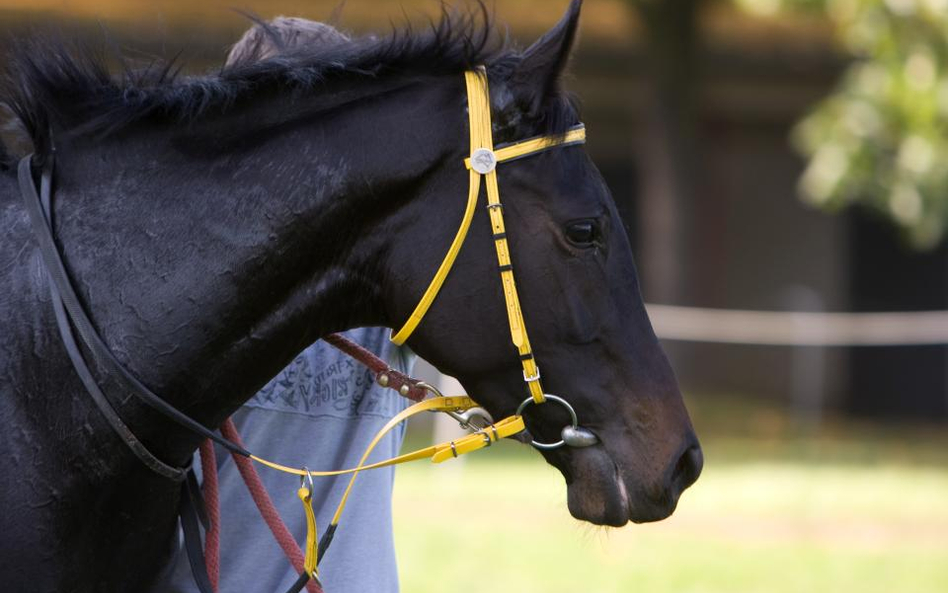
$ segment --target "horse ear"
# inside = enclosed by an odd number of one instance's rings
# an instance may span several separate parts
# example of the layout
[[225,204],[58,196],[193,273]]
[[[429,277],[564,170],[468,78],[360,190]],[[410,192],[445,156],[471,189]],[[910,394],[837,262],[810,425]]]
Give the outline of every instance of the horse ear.
[[514,95],[525,99],[530,112],[535,113],[540,109],[543,99],[557,91],[560,77],[569,59],[577,34],[582,0],[572,0],[566,13],[556,25],[526,50],[510,79],[510,85]]

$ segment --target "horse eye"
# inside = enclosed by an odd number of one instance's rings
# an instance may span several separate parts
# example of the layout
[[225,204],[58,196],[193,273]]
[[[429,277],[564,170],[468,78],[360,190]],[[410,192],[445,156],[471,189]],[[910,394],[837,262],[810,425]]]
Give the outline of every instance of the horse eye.
[[575,245],[582,247],[587,247],[596,242],[599,237],[598,227],[595,221],[587,220],[570,223],[566,228],[566,235],[569,241]]

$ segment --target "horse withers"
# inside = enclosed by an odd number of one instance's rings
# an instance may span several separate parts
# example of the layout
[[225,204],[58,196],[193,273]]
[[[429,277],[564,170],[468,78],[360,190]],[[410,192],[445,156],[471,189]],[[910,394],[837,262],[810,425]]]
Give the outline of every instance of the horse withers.
[[[175,79],[167,68],[128,70],[117,80],[93,54],[45,41],[28,42],[10,56],[4,98],[31,133],[38,168],[56,151],[52,226],[68,272],[95,327],[119,361],[152,390],[207,426],[217,426],[307,345],[329,333],[363,325],[400,326],[409,316],[455,234],[467,190],[468,132],[464,72],[483,65],[489,76],[496,143],[567,133],[580,119],[558,83],[578,28],[578,0],[559,24],[525,52],[503,46],[491,29],[473,18],[447,17],[429,31],[363,38],[290,52],[202,77]],[[508,238],[525,317],[547,392],[566,398],[599,444],[543,453],[567,478],[569,510],[579,519],[610,525],[665,518],[701,470],[702,457],[670,367],[650,326],[640,295],[630,247],[608,190],[581,146],[568,146],[505,164],[499,171]],[[0,491],[0,578],[14,591],[137,591],[158,572],[175,536],[179,486],[145,469],[110,430],[82,387],[59,340],[44,268],[13,174],[0,181],[2,340],[0,344],[0,467],[10,477]],[[522,367],[513,348],[487,213],[479,207],[457,263],[409,345],[441,370],[457,378],[497,419],[513,413],[524,398]],[[142,442],[168,464],[186,465],[200,438],[118,391],[111,376],[98,377],[118,412]],[[569,418],[561,407],[543,404],[525,410],[527,426],[536,440],[555,441]],[[322,470],[316,451],[308,465]]]

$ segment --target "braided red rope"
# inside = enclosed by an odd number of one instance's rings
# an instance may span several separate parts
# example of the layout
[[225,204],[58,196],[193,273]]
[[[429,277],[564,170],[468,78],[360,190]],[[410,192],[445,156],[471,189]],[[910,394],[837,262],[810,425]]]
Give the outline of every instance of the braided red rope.
[[202,489],[209,525],[205,535],[205,561],[209,578],[214,592],[219,591],[220,557],[220,515],[219,492],[217,466],[213,442],[209,439],[205,439],[200,446],[200,453],[203,481]]
[[[283,522],[255,469],[251,460],[238,454],[232,453],[232,457],[260,513],[297,573],[301,574],[304,569],[304,556],[298,544]],[[243,447],[241,439],[231,419],[227,419],[221,427],[221,433],[233,442]],[[310,579],[305,586],[309,593],[323,593],[322,589],[316,581]]]
[[[281,519],[250,459],[232,452],[232,457],[260,513],[297,573],[304,571],[304,555],[298,544]],[[205,537],[205,560],[209,577],[216,593],[218,588],[220,565],[219,555],[220,535],[220,517],[217,466],[212,442],[208,439],[201,444],[201,454],[204,495],[209,517],[210,526]],[[332,334],[325,337],[325,341],[363,364],[374,373],[376,382],[385,387],[396,391],[410,400],[421,401],[426,397],[427,391],[419,386],[418,382],[407,375],[391,368],[387,363],[367,349],[339,334]],[[245,447],[232,421],[229,417],[221,427],[222,435],[239,446]],[[323,593],[319,584],[311,579],[305,586],[309,593]]]

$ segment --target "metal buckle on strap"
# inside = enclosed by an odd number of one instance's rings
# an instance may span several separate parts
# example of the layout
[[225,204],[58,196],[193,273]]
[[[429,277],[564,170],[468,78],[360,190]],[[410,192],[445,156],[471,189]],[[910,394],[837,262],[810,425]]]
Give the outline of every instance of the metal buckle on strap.
[[525,382],[530,383],[534,382],[539,381],[541,376],[539,366],[537,366],[535,375],[527,375],[527,371],[523,369],[523,377]]
[[[492,446],[493,442],[498,441],[500,437],[496,427],[494,424],[490,424],[490,425],[482,429],[477,431],[476,434],[481,434],[485,442],[485,446],[489,447]],[[487,431],[489,428],[493,434],[493,439]]]

